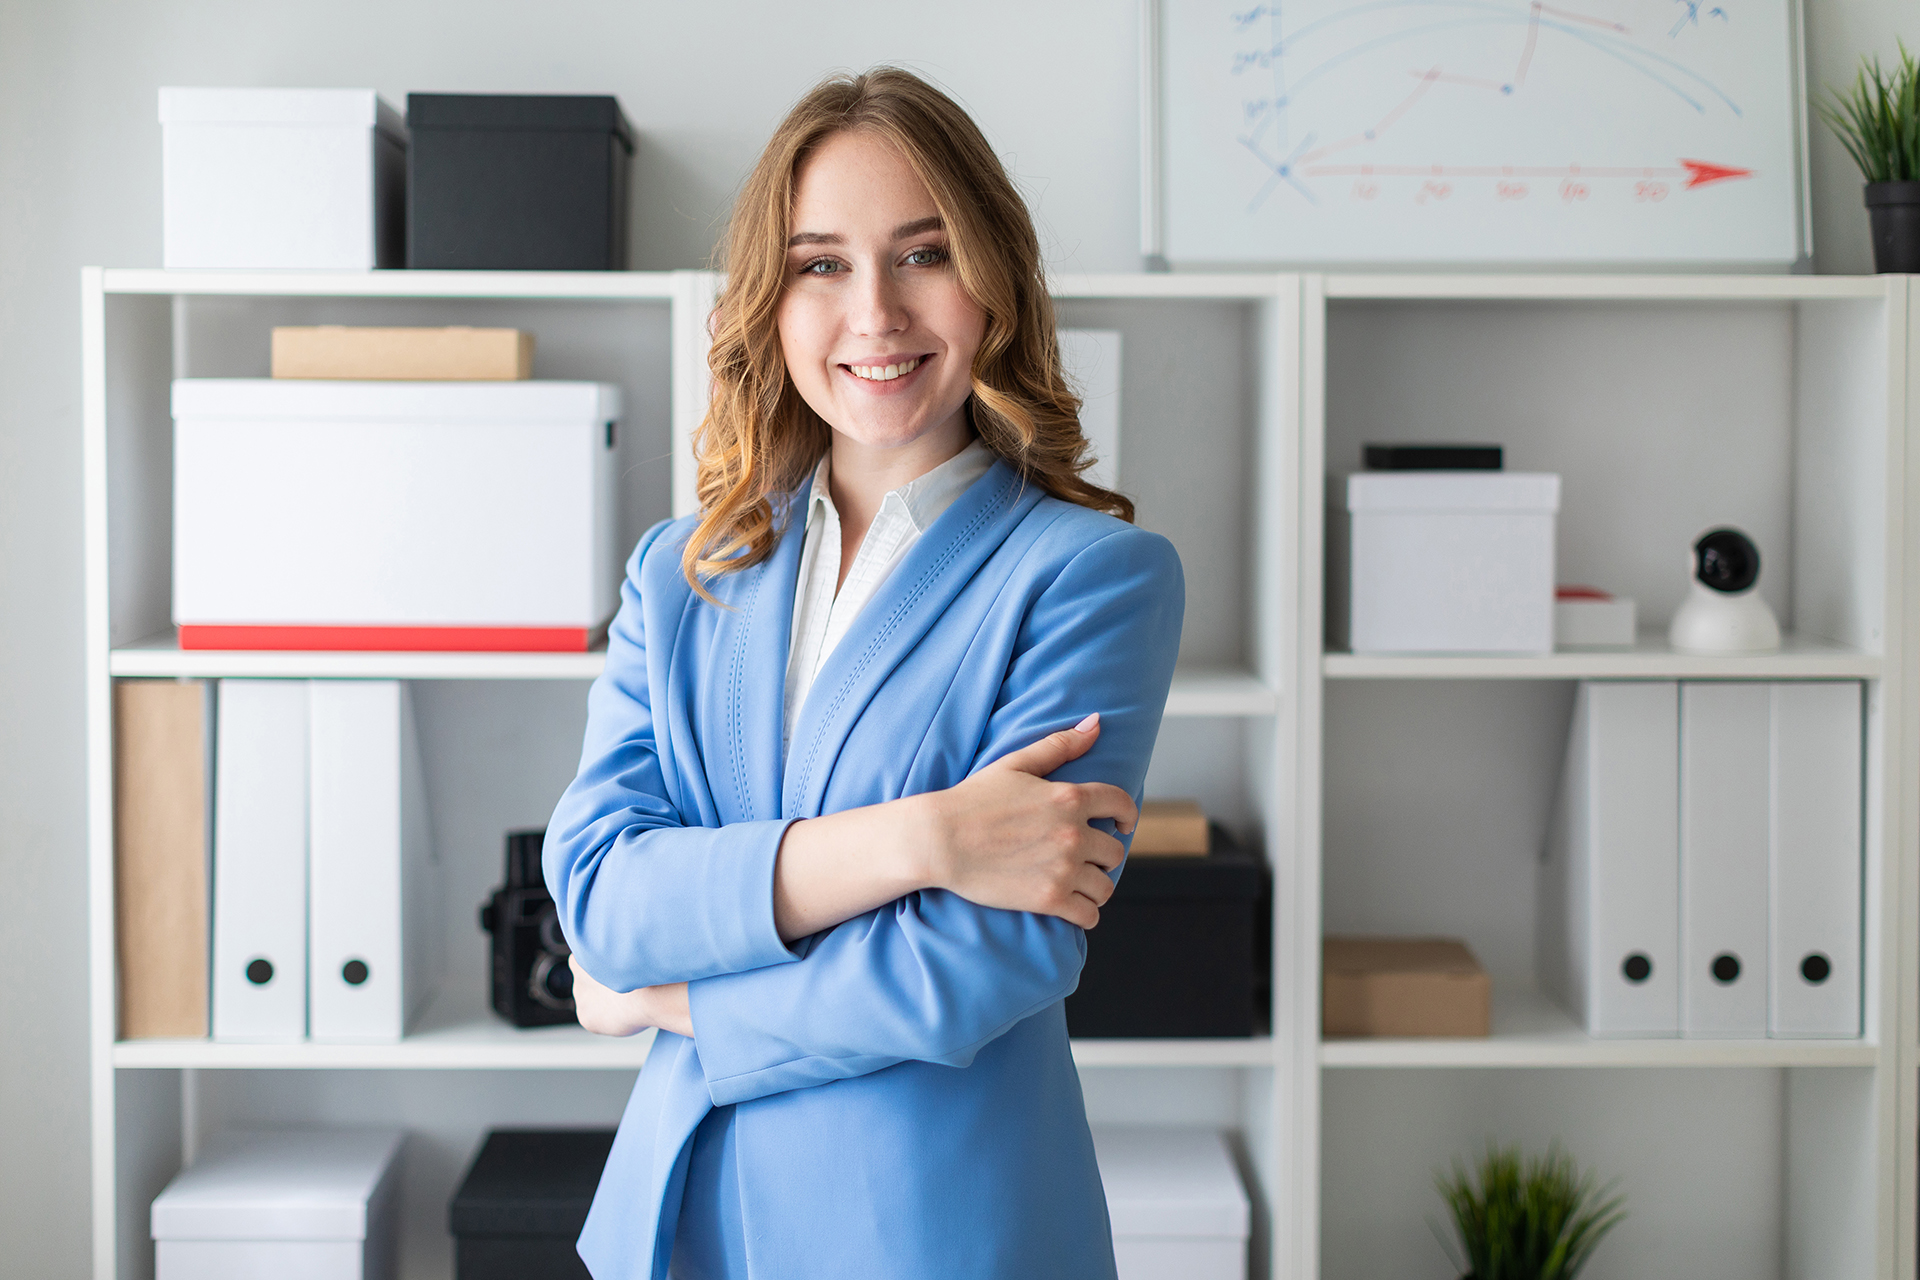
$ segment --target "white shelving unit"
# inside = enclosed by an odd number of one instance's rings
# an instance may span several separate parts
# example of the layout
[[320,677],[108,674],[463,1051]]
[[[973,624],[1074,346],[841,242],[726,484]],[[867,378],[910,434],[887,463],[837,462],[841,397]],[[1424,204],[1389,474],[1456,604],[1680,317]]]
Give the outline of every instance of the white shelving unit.
[[[1448,1275],[1428,1232],[1432,1171],[1493,1137],[1541,1144],[1555,1136],[1629,1193],[1632,1215],[1586,1273],[1594,1280],[1653,1274],[1879,1280],[1914,1274],[1920,1079],[1920,749],[1920,556],[1907,555],[1906,509],[1920,489],[1920,291],[1904,278],[1177,275],[1070,276],[1054,281],[1062,324],[1124,332],[1121,485],[1182,552],[1190,588],[1181,662],[1148,785],[1154,795],[1190,795],[1265,851],[1275,875],[1272,1031],[1244,1040],[1075,1042],[1093,1118],[1210,1125],[1235,1131],[1256,1201],[1253,1275],[1274,1280]],[[414,1132],[403,1189],[406,1280],[449,1274],[444,1202],[481,1132],[495,1125],[613,1123],[650,1046],[561,1028],[515,1031],[485,1008],[485,944],[472,913],[498,879],[502,832],[540,824],[575,767],[586,692],[603,654],[219,653],[179,651],[169,621],[171,378],[263,375],[272,323],[495,323],[535,329],[538,374],[622,384],[622,538],[694,505],[688,439],[704,399],[704,323],[718,284],[709,273],[229,273],[90,269],[83,276],[93,1166],[96,1276],[145,1280],[147,1203],[209,1131],[245,1122],[401,1124]],[[114,678],[400,678],[413,681],[447,897],[448,984],[403,1042],[359,1047],[116,1039],[110,689]],[[1531,959],[1533,862],[1576,680],[1644,678],[1862,680],[1869,689],[1865,1035],[1850,1041],[1597,1040],[1535,991]],[[1634,650],[1524,658],[1379,658],[1325,650],[1327,478],[1356,464],[1362,439],[1500,440],[1513,467],[1561,472],[1560,575],[1635,595],[1647,630]],[[1326,932],[1449,933],[1467,938],[1495,978],[1494,1032],[1484,1040],[1322,1041],[1318,1023],[1320,938]],[[1763,585],[1791,635],[1780,654],[1732,659],[1675,655],[1662,641],[1693,533],[1721,520],[1749,529],[1767,557]]]
[[[500,833],[543,823],[577,759],[586,683],[601,672],[605,654],[182,652],[170,622],[171,458],[168,386],[174,376],[264,376],[268,328],[277,323],[497,323],[535,330],[537,374],[619,382],[628,414],[620,435],[623,539],[694,505],[689,437],[704,407],[705,319],[719,282],[708,273],[275,273],[88,269],[82,276],[86,463],[94,1200],[97,1277],[150,1275],[146,1204],[210,1131],[230,1123],[401,1123],[416,1134],[404,1177],[403,1275],[413,1280],[450,1272],[443,1204],[482,1131],[499,1124],[614,1123],[651,1039],[605,1040],[568,1027],[516,1031],[485,1007],[485,945],[473,912],[500,875]],[[401,1043],[384,1045],[247,1045],[198,1040],[118,1040],[115,1027],[110,682],[126,678],[395,678],[413,681],[446,894],[449,982]],[[1285,841],[1292,735],[1284,678],[1297,665],[1293,539],[1300,344],[1298,278],[1082,276],[1057,282],[1064,323],[1122,329],[1128,345],[1121,475],[1146,525],[1170,536],[1193,567],[1186,636],[1149,787],[1160,794],[1195,794],[1245,837]],[[1280,1036],[1226,1040],[1079,1040],[1072,1046],[1095,1118],[1154,1118],[1235,1129],[1261,1185],[1284,1175],[1273,1103]],[[1192,432],[1155,431],[1187,402],[1200,406]],[[1258,1249],[1269,1249],[1267,1196],[1261,1197]],[[1215,495],[1204,505],[1184,500],[1194,487]]]
[[[1539,1147],[1556,1137],[1629,1195],[1629,1216],[1588,1270],[1597,1280],[1648,1275],[1890,1278],[1914,1273],[1914,1054],[1915,926],[1915,568],[1905,516],[1913,499],[1917,339],[1912,286],[1903,278],[1387,276],[1306,276],[1303,287],[1299,860],[1283,935],[1294,948],[1296,1008],[1314,1007],[1322,933],[1444,934],[1465,937],[1494,977],[1493,1034],[1477,1040],[1323,1040],[1301,1055],[1292,1103],[1302,1175],[1285,1269],[1330,1279],[1449,1274],[1426,1225],[1441,1213],[1430,1175],[1494,1139]],[[1536,990],[1533,966],[1533,879],[1576,681],[1607,678],[1864,680],[1869,695],[1863,1036],[1848,1041],[1596,1039]],[[1323,537],[1363,441],[1498,441],[1511,468],[1560,473],[1559,576],[1636,597],[1644,630],[1633,650],[1533,657],[1379,657],[1326,650],[1323,623],[1345,593],[1324,579]],[[1713,523],[1739,524],[1762,544],[1765,591],[1790,634],[1778,654],[1707,658],[1673,653],[1663,633],[1684,588],[1687,544]]]

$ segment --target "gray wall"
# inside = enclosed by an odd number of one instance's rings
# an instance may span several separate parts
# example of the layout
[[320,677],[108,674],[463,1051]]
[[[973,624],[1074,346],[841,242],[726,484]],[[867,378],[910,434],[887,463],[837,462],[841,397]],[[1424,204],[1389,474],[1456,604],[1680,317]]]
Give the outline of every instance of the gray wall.
[[[545,3],[334,0],[326,5],[266,5],[228,0],[0,0],[0,880],[9,904],[0,917],[0,1265],[4,1277],[80,1277],[89,1268],[84,946],[84,848],[77,268],[83,264],[152,265],[159,261],[159,144],[154,91],[161,84],[372,85],[398,103],[409,90],[617,93],[640,131],[635,265],[654,269],[702,265],[731,191],[782,108],[827,69],[904,61],[951,88],[974,112],[1026,187],[1056,269],[1129,271],[1137,266],[1135,7],[1131,0],[995,0],[916,6],[845,0],[802,6],[747,0],[727,5],[666,4],[663,0],[561,0]],[[1815,84],[1842,82],[1861,50],[1891,51],[1899,18],[1910,43],[1920,43],[1910,0],[1807,0],[1810,66]],[[1835,143],[1815,130],[1813,204],[1820,271],[1858,272],[1870,269],[1858,178]]]

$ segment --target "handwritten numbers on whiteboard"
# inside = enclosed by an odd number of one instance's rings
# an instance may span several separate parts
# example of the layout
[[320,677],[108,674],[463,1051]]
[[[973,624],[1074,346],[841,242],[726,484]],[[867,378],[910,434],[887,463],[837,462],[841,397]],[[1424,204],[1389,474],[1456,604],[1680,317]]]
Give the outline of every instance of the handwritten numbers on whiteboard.
[[1634,183],[1634,201],[1645,203],[1652,202],[1656,203],[1665,199],[1668,193],[1668,184],[1658,181],[1645,180]]
[[1528,185],[1522,182],[1508,181],[1498,181],[1495,186],[1496,199],[1503,201],[1515,201],[1524,199],[1528,194]]

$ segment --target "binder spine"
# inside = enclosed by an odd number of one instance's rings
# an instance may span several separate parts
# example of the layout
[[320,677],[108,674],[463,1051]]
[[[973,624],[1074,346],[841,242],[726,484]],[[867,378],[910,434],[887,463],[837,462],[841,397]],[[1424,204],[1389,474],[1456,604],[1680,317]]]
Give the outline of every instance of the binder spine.
[[1770,690],[1766,684],[1742,682],[1688,683],[1680,691],[1680,821],[1681,1023],[1685,1036],[1720,1038],[1764,1037],[1767,1033],[1769,776]]
[[1783,1038],[1856,1037],[1861,1034],[1862,814],[1862,685],[1854,681],[1776,683],[1772,688],[1770,852],[1769,856],[1771,953],[1768,1018],[1770,1035]]

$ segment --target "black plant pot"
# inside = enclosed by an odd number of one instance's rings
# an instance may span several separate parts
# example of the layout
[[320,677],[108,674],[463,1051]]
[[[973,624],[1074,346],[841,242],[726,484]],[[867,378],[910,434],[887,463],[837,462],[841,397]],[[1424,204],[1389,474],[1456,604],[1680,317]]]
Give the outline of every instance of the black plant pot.
[[1869,212],[1876,273],[1920,273],[1920,181],[1866,183],[1864,200]]

